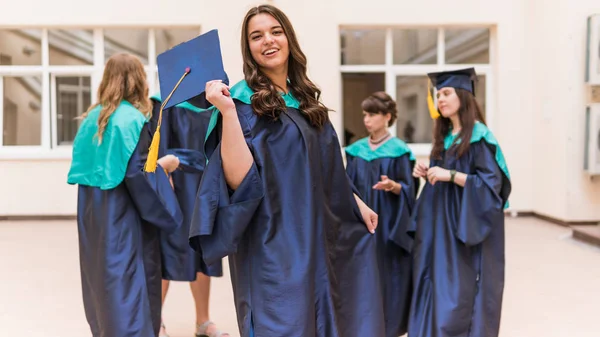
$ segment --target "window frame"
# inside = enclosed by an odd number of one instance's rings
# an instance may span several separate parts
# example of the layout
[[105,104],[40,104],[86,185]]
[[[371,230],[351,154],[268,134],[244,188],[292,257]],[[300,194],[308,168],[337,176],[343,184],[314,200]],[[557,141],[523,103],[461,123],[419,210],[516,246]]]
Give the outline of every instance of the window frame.
[[[41,160],[70,159],[72,154],[72,145],[58,145],[57,110],[57,97],[56,76],[90,76],[91,102],[97,102],[97,93],[102,77],[105,65],[104,30],[114,28],[106,26],[102,27],[4,27],[1,29],[41,29],[41,65],[26,66],[16,65],[8,65],[0,66],[0,129],[3,133],[4,114],[3,110],[4,97],[3,92],[4,84],[3,77],[34,76],[41,76],[42,80],[41,109],[41,146],[11,146],[3,144],[3,138],[0,134],[0,160]],[[55,29],[84,29],[93,31],[93,60],[92,65],[50,65],[50,55],[49,32]],[[156,26],[128,26],[123,28],[148,30],[148,55],[149,63],[144,66],[151,95],[158,91],[156,55],[156,30],[165,29],[197,29],[200,35],[203,28],[199,25],[158,25]]]
[[[485,75],[486,79],[486,90],[485,94],[486,104],[486,122],[489,128],[493,129],[495,113],[495,102],[494,98],[495,86],[495,75],[494,66],[496,62],[495,58],[496,32],[493,26],[489,25],[480,26],[476,25],[456,26],[387,26],[343,25],[339,27],[339,37],[343,29],[370,29],[374,28],[385,29],[385,64],[343,65],[341,54],[339,59],[340,65],[340,76],[346,73],[385,73],[385,91],[392,99],[396,100],[396,81],[398,76],[424,76],[428,73],[474,67],[478,76]],[[393,53],[393,29],[421,29],[429,29],[434,28],[438,30],[437,43],[437,64],[410,65],[394,64]],[[445,29],[474,29],[477,28],[489,28],[489,64],[445,64]],[[407,143],[416,157],[428,157],[432,148],[431,143]],[[392,136],[397,136],[396,122],[388,129]],[[341,89],[340,101],[344,100],[343,83],[340,83]],[[345,112],[342,106],[342,116]],[[344,121],[342,117],[342,129]]]

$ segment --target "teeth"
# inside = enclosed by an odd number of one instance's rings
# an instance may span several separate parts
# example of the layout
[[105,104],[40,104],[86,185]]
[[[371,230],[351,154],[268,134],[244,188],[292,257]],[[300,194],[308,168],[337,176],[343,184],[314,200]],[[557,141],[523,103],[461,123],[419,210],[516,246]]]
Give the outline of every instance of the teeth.
[[272,49],[270,50],[268,50],[263,54],[268,55],[269,55],[274,53],[278,50]]

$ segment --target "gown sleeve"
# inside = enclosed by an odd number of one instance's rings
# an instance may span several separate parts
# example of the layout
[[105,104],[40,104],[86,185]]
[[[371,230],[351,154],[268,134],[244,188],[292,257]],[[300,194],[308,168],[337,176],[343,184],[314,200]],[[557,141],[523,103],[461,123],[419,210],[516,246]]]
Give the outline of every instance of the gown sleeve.
[[412,247],[412,238],[408,235],[408,231],[412,213],[415,205],[417,192],[419,187],[419,179],[412,176],[412,171],[416,162],[410,159],[410,154],[408,153],[398,158],[394,161],[393,174],[394,180],[401,185],[400,193],[397,199],[398,204],[395,210],[394,224],[390,233],[390,240],[410,253]]
[[[222,165],[220,137],[219,131],[222,123],[220,116],[215,130],[206,141],[205,152],[210,158],[204,172],[196,198],[190,229],[189,242],[191,247],[201,255],[205,263],[209,265],[236,251],[240,240],[251,222],[264,196],[261,176],[255,161],[240,185],[235,191],[231,191],[226,183]],[[250,131],[243,115],[239,115],[246,142],[252,152]]]
[[471,144],[470,151],[473,151],[474,173],[469,173],[463,190],[459,213],[459,217],[455,231],[455,235],[460,241],[469,246],[481,244],[487,237],[494,225],[501,225],[504,217],[503,207],[505,200],[501,197],[501,193],[504,179],[503,174],[495,159],[494,150],[494,145],[488,144],[483,140]]
[[144,166],[152,138],[151,127],[151,123],[146,123],[141,132],[137,146],[129,162],[124,182],[139,213],[142,219],[168,233],[174,232],[183,223],[183,216],[175,194],[170,184],[169,179],[159,164],[155,173],[144,172]]

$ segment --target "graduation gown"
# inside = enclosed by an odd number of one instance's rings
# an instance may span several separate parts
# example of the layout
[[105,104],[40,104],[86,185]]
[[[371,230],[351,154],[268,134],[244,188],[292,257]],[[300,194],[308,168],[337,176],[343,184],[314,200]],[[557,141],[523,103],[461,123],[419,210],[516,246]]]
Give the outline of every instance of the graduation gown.
[[96,135],[100,106],[91,111],[82,124],[76,136],[73,148],[73,159],[68,178],[68,184],[78,184],[78,195],[77,218],[79,239],[80,264],[84,306],[87,319],[94,337],[145,337],[157,335],[160,327],[161,309],[161,291],[159,230],[172,232],[181,225],[182,215],[167,176],[160,165],[155,173],[144,173],[143,168],[151,141],[151,131],[145,116],[124,100],[110,118],[101,145],[97,146]]
[[376,239],[366,228],[353,195],[353,190],[344,169],[341,150],[335,131],[329,122],[320,130],[311,126],[298,108],[298,101],[289,93],[283,96],[288,109],[275,121],[257,117],[250,106],[251,90],[244,80],[231,89],[244,135],[255,162],[236,191],[230,191],[225,181],[221,163],[220,146],[220,114],[216,110],[212,116],[219,123],[206,141],[206,153],[210,159],[201,182],[190,232],[190,242],[195,249],[202,252],[203,258],[209,263],[228,255],[236,309],[241,336],[336,337],[384,336],[382,302],[377,264]]
[[[366,204],[378,214],[378,227],[376,231],[379,272],[384,301],[385,335],[381,336],[394,337],[403,335],[407,332],[408,312],[410,306],[412,273],[410,251],[412,240],[407,231],[419,184],[419,180],[412,177],[412,172],[415,162],[415,158],[405,143],[397,138],[392,138],[373,151],[368,144],[368,136],[345,148],[347,161],[346,170],[351,180],[358,190]],[[372,189],[373,185],[380,181],[382,174],[402,185],[399,196],[393,193]]]
[[[162,278],[166,280],[181,281],[196,281],[197,272],[201,272],[208,276],[219,277],[223,275],[221,261],[217,261],[209,266],[204,263],[200,255],[189,246],[189,239],[190,223],[198,188],[206,162],[203,146],[211,115],[211,111],[198,108],[188,102],[184,102],[163,111],[163,118],[161,129],[160,155],[172,154],[180,158],[180,168],[172,173],[172,177],[175,193],[183,214],[183,225],[176,231],[172,233],[161,232],[160,236],[162,265]],[[155,126],[158,121],[161,102],[160,96],[156,95],[152,97],[153,105],[153,116],[151,123]]]
[[504,282],[504,209],[511,190],[510,176],[500,146],[489,129],[484,124],[475,123],[469,151],[459,158],[451,151],[455,137],[449,135],[445,140],[445,149],[440,160],[431,160],[430,167],[437,166],[469,174],[464,188],[450,182],[439,182],[434,185],[426,184],[417,202],[414,219],[409,229],[415,236],[414,251],[414,289],[408,333],[410,337],[497,337],[499,330]]

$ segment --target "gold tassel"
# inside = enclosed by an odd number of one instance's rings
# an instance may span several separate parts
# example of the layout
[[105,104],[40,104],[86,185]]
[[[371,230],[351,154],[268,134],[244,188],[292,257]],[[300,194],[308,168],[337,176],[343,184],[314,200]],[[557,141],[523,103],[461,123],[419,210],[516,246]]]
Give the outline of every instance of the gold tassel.
[[172,96],[175,91],[181,83],[185,77],[191,72],[189,67],[185,69],[185,72],[180,79],[168,96],[161,105],[159,112],[159,117],[156,130],[153,136],[146,162],[144,166],[144,171],[155,173],[157,166],[158,156],[160,141],[160,130],[162,122],[162,113],[165,106],[168,102]]
[[431,118],[435,120],[436,119],[440,117],[439,111],[437,109],[434,103],[433,97],[432,94],[431,83],[429,80],[428,85],[428,95],[427,99],[428,107]]

